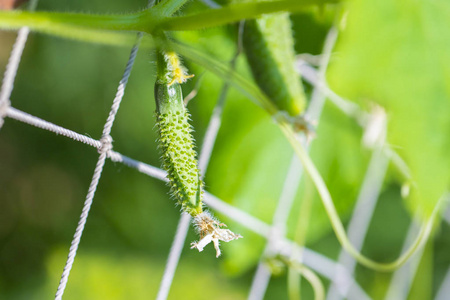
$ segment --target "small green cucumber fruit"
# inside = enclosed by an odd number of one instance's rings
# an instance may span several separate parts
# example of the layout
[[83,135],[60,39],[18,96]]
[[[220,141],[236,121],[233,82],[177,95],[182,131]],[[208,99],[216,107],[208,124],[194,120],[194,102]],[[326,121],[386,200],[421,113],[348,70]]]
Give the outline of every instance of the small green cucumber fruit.
[[197,156],[192,135],[192,128],[188,121],[190,116],[184,105],[180,83],[184,82],[188,78],[192,76],[186,76],[186,70],[182,67],[176,54],[172,52],[158,53],[158,73],[154,91],[156,103],[156,123],[159,134],[159,147],[161,151],[163,168],[167,170],[171,194],[181,206],[182,210],[194,216],[202,212],[202,182],[197,164]]
[[156,114],[156,122],[159,134],[159,147],[162,153],[163,168],[167,171],[171,193],[181,206],[182,210],[190,214],[193,218],[193,223],[200,237],[199,241],[191,244],[191,248],[196,248],[201,252],[207,244],[212,242],[216,250],[216,257],[220,256],[219,240],[227,242],[243,237],[227,229],[220,228],[226,225],[214,219],[210,213],[203,210],[202,198],[203,194],[203,184],[198,167],[197,156],[194,147],[194,140],[191,133],[192,128],[188,121],[189,115],[183,101],[182,92],[180,84],[192,76],[187,74],[186,69],[182,66],[178,57],[174,52],[164,52],[158,51],[157,56],[158,71],[155,86]]
[[294,43],[291,22],[287,13],[266,15],[256,20],[249,20],[245,22],[243,43],[245,52],[254,78],[259,87],[280,110],[285,111],[291,116],[296,117],[300,115],[305,110],[306,100],[299,74],[295,71],[295,62]]

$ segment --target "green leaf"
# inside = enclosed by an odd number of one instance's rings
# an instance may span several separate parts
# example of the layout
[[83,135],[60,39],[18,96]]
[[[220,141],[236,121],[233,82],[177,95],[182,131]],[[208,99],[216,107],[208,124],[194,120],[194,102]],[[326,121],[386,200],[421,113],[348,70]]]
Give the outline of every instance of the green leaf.
[[405,160],[411,169],[413,184],[411,197],[407,204],[412,210],[421,209],[428,215],[447,188],[450,180],[450,157],[447,150],[450,145],[450,85],[450,36],[446,31],[450,26],[450,2],[442,0],[436,1],[416,1],[412,0],[398,1],[383,0],[379,1],[349,1],[345,28],[341,34],[337,50],[339,54],[333,62],[328,77],[331,87],[337,92],[347,97],[364,103],[375,102],[386,108],[389,117],[388,132],[388,140]]

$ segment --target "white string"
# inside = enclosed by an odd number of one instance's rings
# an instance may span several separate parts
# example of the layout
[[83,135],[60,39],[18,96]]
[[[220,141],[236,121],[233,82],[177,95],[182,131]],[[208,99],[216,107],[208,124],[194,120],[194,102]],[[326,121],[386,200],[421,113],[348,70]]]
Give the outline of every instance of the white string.
[[[271,274],[265,266],[264,257],[274,255],[274,239],[285,235],[286,222],[298,189],[303,171],[302,165],[294,153],[289,170],[284,183],[283,190],[274,215],[271,237],[269,238],[253,279],[248,298],[250,300],[258,300],[263,299],[269,282]],[[305,115],[305,120],[315,122],[317,125],[326,99],[322,92],[316,87],[311,98],[311,102]],[[333,26],[328,33],[324,44],[323,55],[321,58],[319,74],[324,77],[328,66],[332,51],[336,42],[338,32]],[[300,140],[309,152],[309,145],[303,135]]]
[[60,300],[65,290],[70,272],[72,268],[73,264],[81,238],[93,200],[103,168],[107,156],[107,152],[112,149],[112,140],[110,133],[113,123],[123,97],[125,88],[133,66],[141,39],[142,39],[142,35],[140,32],[137,36],[137,40],[131,51],[123,76],[121,80],[108,117],[104,127],[99,150],[100,154],[88,192],[76,230],[70,247],[68,256],[61,278],[55,297],[55,300]]
[[11,95],[12,91],[14,87],[14,82],[17,72],[18,67],[21,59],[24,47],[26,43],[29,32],[29,27],[22,27],[19,31],[8,61],[4,75],[0,92],[0,128],[2,127],[7,110],[10,103],[9,99]]
[[[10,97],[14,87],[14,83],[18,68],[28,36],[29,32],[29,27],[23,27],[19,29],[17,37],[12,49],[5,71],[0,92],[0,129],[2,128],[6,114],[8,108],[10,104]],[[31,0],[28,6],[28,11],[34,11],[37,5],[38,0]]]
[[67,129],[26,113],[12,107],[9,107],[6,115],[11,118],[33,126],[49,131],[53,132],[59,135],[63,135],[72,139],[97,148],[101,148],[101,142],[81,134],[79,134],[71,130]]
[[106,157],[106,153],[102,153],[100,156],[94,171],[94,173],[82,211],[79,222],[77,227],[70,247],[68,256],[61,278],[55,297],[55,300],[60,300],[65,290],[70,272],[72,267],[85,225],[89,212],[95,193],[101,174],[105,161]]
[[139,171],[140,172],[149,176],[163,181],[168,182],[167,176],[166,172],[160,169],[155,167],[133,159],[114,151],[109,151],[108,156],[111,160],[115,162],[119,162],[124,164]]
[[185,242],[191,218],[189,214],[182,213],[178,224],[176,233],[170,250],[168,259],[165,268],[156,300],[163,300],[167,299],[168,294],[170,290],[171,285],[181,254],[184,243]]
[[131,73],[131,70],[134,64],[138,49],[143,35],[144,34],[138,32],[136,42],[133,47],[130,54],[123,76],[119,84],[115,98],[112,105],[110,113],[104,126],[103,132],[102,136],[107,136],[109,135],[118,110],[120,106],[129,77]]
[[265,295],[269,281],[270,283],[271,272],[267,265],[261,261],[260,261],[257,266],[255,273],[253,277],[252,284],[250,290],[249,295],[247,299],[250,300],[254,300],[263,299]]

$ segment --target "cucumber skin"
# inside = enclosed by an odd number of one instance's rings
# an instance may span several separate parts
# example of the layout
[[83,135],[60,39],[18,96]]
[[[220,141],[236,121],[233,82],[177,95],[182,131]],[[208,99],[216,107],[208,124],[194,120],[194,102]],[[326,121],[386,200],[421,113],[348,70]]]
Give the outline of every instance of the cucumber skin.
[[292,34],[292,25],[287,13],[272,15],[266,15],[256,20],[249,20],[245,22],[243,46],[254,78],[258,85],[275,105],[281,110],[285,111],[292,116],[298,116],[304,111],[306,104],[306,97],[305,97],[299,74],[295,71],[295,63],[294,42]]
[[181,87],[177,82],[171,85],[156,82],[155,87],[155,99],[157,104],[156,117],[156,123],[159,135],[158,146],[162,154],[162,163],[163,169],[167,171],[169,180],[170,192],[181,206],[183,211],[195,216],[202,212],[202,191],[203,183],[200,177],[192,132],[192,128],[188,121],[189,119],[189,114],[184,106]]

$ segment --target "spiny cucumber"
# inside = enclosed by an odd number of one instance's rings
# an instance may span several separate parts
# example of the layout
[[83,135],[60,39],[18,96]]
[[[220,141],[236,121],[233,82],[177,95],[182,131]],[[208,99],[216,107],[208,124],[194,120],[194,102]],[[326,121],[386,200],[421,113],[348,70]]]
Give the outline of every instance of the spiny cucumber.
[[180,83],[184,82],[191,77],[181,63],[176,53],[169,51],[157,51],[157,79],[155,85],[156,119],[159,135],[159,145],[162,155],[162,164],[168,175],[171,194],[181,206],[182,210],[190,214],[193,218],[194,225],[200,236],[200,241],[192,243],[192,248],[197,248],[200,252],[208,243],[213,242],[216,252],[216,257],[220,256],[219,239],[226,242],[242,237],[220,226],[226,226],[213,218],[209,212],[203,210],[202,198],[203,194],[203,184],[197,164],[197,156],[194,146],[194,140],[191,133],[192,128],[188,121],[190,116],[184,104]]
[[159,133],[159,147],[162,153],[163,168],[167,171],[171,193],[173,197],[177,199],[183,210],[194,216],[202,212],[202,182],[197,165],[196,153],[194,149],[194,141],[191,133],[192,129],[189,123],[189,114],[184,105],[180,83],[184,82],[189,76],[186,75],[175,53],[171,52],[163,54],[158,52],[158,76],[155,85],[156,115],[156,122]]

